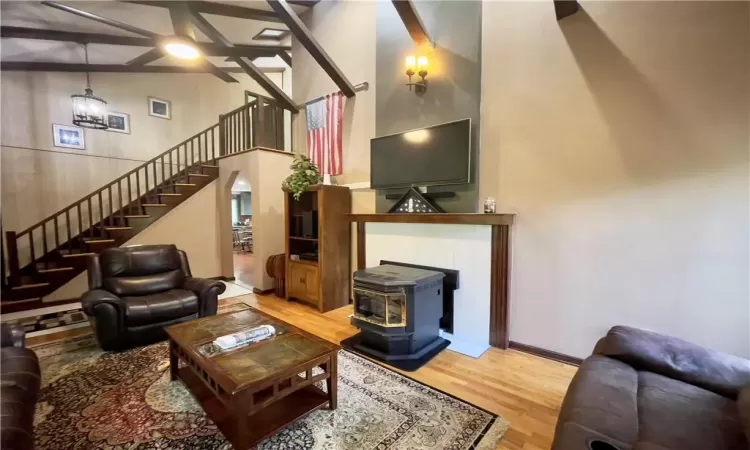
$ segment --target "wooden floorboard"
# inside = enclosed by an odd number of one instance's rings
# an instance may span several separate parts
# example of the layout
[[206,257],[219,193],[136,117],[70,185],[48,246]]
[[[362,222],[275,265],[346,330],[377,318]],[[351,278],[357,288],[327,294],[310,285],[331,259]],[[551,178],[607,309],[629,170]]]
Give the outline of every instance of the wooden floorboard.
[[[442,352],[426,365],[415,372],[402,373],[421,382],[460,398],[506,418],[511,424],[498,449],[505,450],[548,450],[551,445],[557,416],[566,390],[575,372],[576,367],[513,350],[503,350],[492,348],[477,360],[448,350]],[[219,301],[222,306],[240,301],[328,340],[336,343],[357,333],[357,329],[350,325],[348,316],[352,313],[351,305],[324,314],[304,304],[286,301],[273,296],[260,296],[251,294]],[[30,345],[77,336],[91,331],[87,327],[28,339]]]
[[[504,417],[512,423],[499,448],[505,450],[548,450],[551,445],[558,413],[566,390],[577,368],[566,364],[545,359],[514,350],[503,350],[492,348],[481,357],[476,359],[447,350],[442,352],[426,365],[415,372],[402,372],[407,376],[446,392]],[[359,331],[350,324],[348,316],[353,312],[351,306],[321,314],[311,307],[298,303],[285,301],[272,296],[247,295],[234,298],[323,338],[337,343]]]

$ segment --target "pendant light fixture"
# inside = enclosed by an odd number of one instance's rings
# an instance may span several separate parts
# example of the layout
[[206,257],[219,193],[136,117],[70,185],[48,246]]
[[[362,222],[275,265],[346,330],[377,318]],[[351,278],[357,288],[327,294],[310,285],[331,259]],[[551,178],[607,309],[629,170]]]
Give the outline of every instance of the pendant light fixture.
[[[77,94],[71,96],[73,108],[73,124],[82,127],[104,130],[108,128],[108,121],[107,102],[100,98],[94,95],[90,85],[90,76],[88,70],[86,73],[86,87],[83,95]],[[84,43],[85,61],[87,67],[89,63],[87,45]]]

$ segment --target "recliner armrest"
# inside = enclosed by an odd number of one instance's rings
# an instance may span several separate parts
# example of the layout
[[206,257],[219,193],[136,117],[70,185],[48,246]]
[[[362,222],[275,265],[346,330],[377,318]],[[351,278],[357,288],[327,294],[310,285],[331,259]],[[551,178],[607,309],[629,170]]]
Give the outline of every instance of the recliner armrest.
[[104,304],[111,304],[118,312],[122,312],[122,300],[114,294],[108,291],[101,289],[96,289],[85,292],[81,299],[84,311],[87,315],[92,316],[94,315],[94,310],[97,305]]
[[200,316],[203,317],[216,314],[218,303],[218,296],[225,292],[226,288],[225,284],[217,280],[189,277],[185,279],[182,287],[195,293],[199,297],[200,307]]
[[750,383],[750,360],[745,359],[710,349],[673,337],[625,326],[614,326],[608,333],[606,337],[597,344],[594,353],[610,357],[626,363],[640,371],[649,371],[694,385],[732,399],[736,399],[741,388]]
[[0,324],[0,347],[24,347],[25,332],[22,326],[17,324]]

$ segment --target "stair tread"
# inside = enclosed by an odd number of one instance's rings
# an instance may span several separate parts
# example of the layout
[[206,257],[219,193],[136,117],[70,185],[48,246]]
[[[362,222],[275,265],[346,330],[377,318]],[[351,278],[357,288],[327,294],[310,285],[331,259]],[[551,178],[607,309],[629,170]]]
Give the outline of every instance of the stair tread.
[[111,242],[115,242],[115,240],[114,239],[100,238],[83,238],[83,241],[87,243],[100,243]]
[[152,216],[148,215],[126,215],[123,217],[128,218],[149,218]]
[[161,193],[160,196],[181,196],[184,194],[174,193]]
[[185,186],[194,187],[198,185],[194,183],[193,183],[174,183],[174,186]]
[[105,227],[105,230],[111,231],[124,230],[131,230],[134,228],[129,226],[124,226],[118,227],[114,226],[116,227]]
[[18,286],[12,287],[12,290],[18,290],[29,289],[39,287],[43,287],[48,286],[51,284],[47,282],[41,282],[43,283],[38,283],[22,285]]
[[163,204],[151,204],[145,203],[140,206],[147,207],[165,207],[169,205]]
[[218,165],[202,164],[201,165],[202,167],[219,168],[219,166]]
[[72,267],[59,267],[55,268],[43,269],[37,268],[37,272],[41,273],[45,273],[56,272],[74,270],[74,268]]
[[188,176],[193,176],[206,177],[210,177],[211,175],[206,174],[192,173],[188,173]]
[[97,253],[91,252],[73,252],[61,251],[63,258],[74,257],[94,255]]

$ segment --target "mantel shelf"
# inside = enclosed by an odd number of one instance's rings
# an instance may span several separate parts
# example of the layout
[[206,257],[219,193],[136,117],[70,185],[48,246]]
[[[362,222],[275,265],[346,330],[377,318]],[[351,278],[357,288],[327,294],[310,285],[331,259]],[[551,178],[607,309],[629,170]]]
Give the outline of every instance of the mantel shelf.
[[411,214],[389,213],[383,213],[379,214],[348,214],[347,217],[351,222],[377,222],[400,223],[444,224],[486,225],[511,225],[514,220],[515,214],[488,214],[468,213],[464,214],[454,213],[441,213],[437,214],[417,213]]

